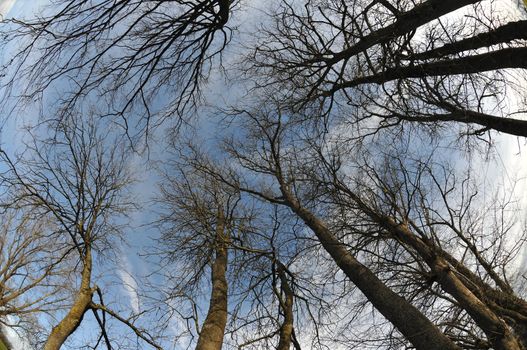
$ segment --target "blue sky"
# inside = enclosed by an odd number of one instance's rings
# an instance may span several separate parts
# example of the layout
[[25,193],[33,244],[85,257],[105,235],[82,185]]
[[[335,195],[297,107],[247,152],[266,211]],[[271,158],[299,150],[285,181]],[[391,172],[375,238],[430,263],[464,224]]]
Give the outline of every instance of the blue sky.
[[[108,282],[111,298],[117,300],[138,312],[141,308],[141,301],[135,290],[141,283],[141,276],[148,274],[151,268],[139,254],[145,247],[153,244],[152,238],[157,237],[157,231],[144,225],[155,219],[150,202],[156,192],[156,184],[157,178],[154,172],[145,172],[146,160],[140,156],[135,156],[129,167],[139,175],[139,181],[133,188],[134,195],[142,204],[144,208],[132,214],[132,228],[126,233],[127,243],[121,249],[121,253],[114,276]],[[496,167],[492,162],[481,161],[477,168],[487,177],[496,179],[495,183],[510,186],[518,179],[525,179],[527,175],[527,151],[524,140],[519,140],[513,137],[493,134],[496,149],[493,154],[500,166]],[[235,87],[224,88],[228,85],[220,74],[213,74],[208,87],[208,103],[214,105],[225,105],[237,98],[242,90]],[[41,5],[47,3],[47,0],[0,0],[0,14],[5,17],[22,15],[26,17]],[[520,197],[522,211],[527,214],[527,188],[526,181],[519,181],[514,190]],[[14,129],[15,125],[10,124],[7,128],[3,130],[2,145],[7,141],[6,136],[16,140]],[[260,10],[255,6],[253,11],[249,11],[243,25],[253,25],[253,19],[257,17]],[[152,148],[150,156],[155,160],[163,157],[163,148]],[[527,266],[527,253],[519,263],[524,270]],[[511,106],[518,97],[512,93],[509,97]],[[81,326],[80,332],[74,335],[82,338],[83,327]],[[110,268],[112,266],[103,266],[102,270]],[[32,111],[28,108],[27,115],[31,115]],[[215,136],[211,129],[211,137]],[[230,58],[226,57],[227,65]],[[513,5],[513,0],[508,3]],[[117,281],[118,285],[113,284]]]
[[[129,308],[137,313],[141,307],[136,290],[141,280],[141,276],[147,275],[150,269],[145,264],[144,259],[139,257],[139,252],[145,247],[153,244],[151,238],[156,236],[156,232],[152,229],[148,229],[143,226],[153,220],[154,216],[148,206],[156,191],[156,178],[154,174],[144,172],[146,160],[142,157],[135,155],[129,165],[131,171],[137,175],[138,181],[132,188],[133,195],[143,205],[141,209],[132,213],[130,227],[126,233],[126,243],[117,249],[118,258],[115,264],[111,262],[104,264],[96,270],[95,274],[102,272],[105,276],[108,271],[112,272],[110,278],[106,278],[107,286],[105,292],[108,301],[114,300],[119,302],[114,307],[124,309]],[[12,152],[21,146],[20,139],[21,132],[17,128],[22,126],[26,122],[36,121],[38,112],[34,106],[28,106],[23,108],[23,115],[13,115],[4,125],[0,139],[4,149]],[[19,16],[28,18],[32,13],[38,12],[39,7],[48,3],[48,0],[0,0],[0,15],[6,18]],[[90,328],[97,325],[83,325],[72,338],[82,338],[91,333]],[[17,345],[16,349],[22,349],[19,340],[10,331],[13,343]],[[4,51],[0,55],[0,61],[6,56]],[[91,322],[91,314],[87,316],[86,321]],[[102,284],[99,279],[97,283]]]
[[[154,244],[154,239],[158,237],[158,232],[149,225],[156,217],[156,210],[152,206],[151,201],[155,197],[157,189],[157,176],[151,165],[147,164],[146,155],[134,155],[129,165],[131,171],[136,174],[138,182],[132,188],[133,195],[142,208],[130,214],[130,228],[126,230],[123,245],[116,250],[118,257],[116,263],[110,262],[97,266],[95,275],[99,274],[104,275],[104,284],[100,280],[93,281],[100,284],[105,294],[106,302],[116,309],[129,309],[137,313],[142,310],[142,302],[136,290],[142,286],[145,276],[152,272],[153,268],[141,254]],[[22,108],[23,113],[16,112],[11,115],[4,126],[0,141],[5,150],[13,152],[22,146],[20,140],[23,133],[19,128],[27,122],[34,122],[38,117],[38,107],[29,105]],[[229,87],[220,72],[213,71],[207,91],[208,101],[216,105],[226,105],[238,97],[237,93],[240,89]],[[38,12],[40,7],[47,4],[49,0],[0,0],[0,13],[4,18],[15,17],[22,17],[27,18]],[[71,338],[81,339],[91,335],[93,327],[97,327],[89,313],[81,326]],[[159,147],[151,147],[148,156],[153,160],[163,158],[163,144]],[[257,15],[259,9],[252,8],[247,12],[247,16],[240,26],[255,24],[252,17]],[[214,137],[213,129],[207,127],[208,123],[207,118],[202,118],[204,128],[210,130],[210,137]],[[234,49],[229,57],[225,58],[224,64],[228,65],[235,55]],[[171,325],[177,333],[178,320],[174,320]],[[3,51],[0,55],[0,60],[7,55]],[[229,49],[237,47],[234,42]],[[206,305],[202,305],[202,309],[206,310]],[[235,40],[241,40],[240,35]],[[16,336],[12,341],[17,342]],[[9,111],[10,108],[2,107]],[[172,347],[167,345],[167,350]],[[151,171],[145,171],[146,167]],[[163,140],[162,136],[158,139]]]

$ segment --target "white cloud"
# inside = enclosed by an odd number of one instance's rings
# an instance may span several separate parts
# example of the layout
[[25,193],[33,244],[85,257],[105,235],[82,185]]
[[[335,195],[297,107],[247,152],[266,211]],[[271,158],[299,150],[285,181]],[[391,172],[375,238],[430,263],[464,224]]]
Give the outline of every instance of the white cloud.
[[9,12],[13,6],[15,4],[16,0],[0,0],[0,17],[5,17]]
[[[13,349],[22,350],[34,350],[34,349],[24,337],[24,336],[16,332],[15,329],[7,326],[1,328]],[[8,322],[9,323],[15,324],[14,320],[11,316],[7,316]]]
[[140,303],[138,293],[138,285],[135,279],[132,274],[133,273],[131,265],[127,256],[122,254],[121,259],[122,266],[119,269],[118,274],[123,284],[124,291],[128,298],[132,311],[137,315],[140,311]]

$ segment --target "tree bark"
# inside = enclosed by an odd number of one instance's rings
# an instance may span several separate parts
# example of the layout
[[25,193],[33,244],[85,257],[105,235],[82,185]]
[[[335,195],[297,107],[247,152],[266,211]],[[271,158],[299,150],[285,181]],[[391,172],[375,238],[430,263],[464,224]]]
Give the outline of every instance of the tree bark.
[[73,304],[65,317],[60,321],[58,325],[53,328],[48,338],[44,347],[44,350],[59,350],[68,337],[72,335],[81,323],[85,313],[89,310],[94,290],[91,286],[92,256],[90,248],[87,248],[83,261],[83,267],[81,275],[81,284]]
[[414,122],[431,123],[442,122],[458,122],[466,124],[476,124],[482,126],[486,130],[492,129],[493,130],[516,136],[527,137],[527,120],[523,120],[505,117],[500,117],[483,113],[468,110],[452,109],[450,113],[430,115],[431,116],[414,116],[397,113],[385,116],[380,116],[390,120],[394,118]]
[[413,248],[420,255],[430,268],[435,275],[437,281],[444,291],[452,295],[467,312],[483,331],[495,349],[500,350],[516,350],[523,349],[521,342],[502,319],[500,319],[496,313],[470,290],[460,279],[453,270],[453,266],[451,265],[425,243],[416,236],[404,225],[395,223],[392,219],[385,217],[379,217],[379,221],[383,227],[394,234],[399,240]]
[[523,69],[527,68],[527,48],[523,47],[516,48],[507,48],[476,55],[473,55],[455,59],[449,59],[433,62],[407,66],[390,68],[376,74],[360,77],[337,84],[324,95],[331,94],[342,89],[354,87],[365,84],[381,84],[398,79],[419,78],[464,74],[473,74],[501,69],[516,68]]
[[218,26],[219,28],[223,28],[227,23],[229,19],[230,8],[230,4],[231,0],[218,0],[219,5],[218,18]]
[[363,37],[357,43],[342,51],[334,54],[329,58],[323,59],[317,58],[308,63],[322,61],[331,65],[344,59],[348,59],[359,53],[368,49],[375,45],[388,41],[390,39],[406,34],[431,21],[456,10],[465,6],[479,2],[482,0],[428,0],[408,11],[397,16],[397,20],[394,23],[373,32]]
[[425,60],[433,58],[440,58],[445,56],[459,53],[470,50],[473,50],[498,44],[520,39],[524,40],[527,39],[527,21],[524,20],[508,23],[493,30],[451,43],[446,44],[440,47],[410,56],[408,60],[416,59],[417,60]]
[[228,287],[226,275],[228,260],[227,245],[226,241],[228,238],[225,232],[225,219],[222,209],[218,209],[218,214],[216,232],[216,237],[215,258],[212,264],[211,270],[212,286],[210,302],[208,313],[201,330],[197,345],[195,350],[221,350],[223,342],[224,333],[227,321],[227,299]]
[[2,326],[0,326],[0,348],[2,348],[2,344],[5,348],[5,349],[9,350],[13,349],[13,348],[7,337],[4,332],[4,330]]
[[284,319],[280,328],[279,333],[279,343],[276,350],[289,350],[292,342],[293,329],[294,325],[293,305],[294,299],[294,294],[290,286],[285,273],[285,269],[283,265],[279,263],[277,272],[280,280],[281,285],[281,289],[284,294],[284,299],[280,299],[281,308],[283,313]]
[[486,335],[488,339],[496,350],[518,350],[523,349],[522,342],[518,337],[498,315],[482,300],[475,295],[463,282],[455,272],[453,267],[447,260],[442,257],[440,252],[436,252],[433,245],[425,241],[413,233],[407,225],[398,223],[390,217],[384,215],[362,201],[360,197],[345,187],[341,187],[353,200],[358,205],[359,209],[371,218],[375,222],[388,231],[395,239],[412,248],[424,261],[428,265],[442,289],[453,296],[459,304],[471,317]]
[[408,341],[419,350],[436,350],[455,349],[461,349],[446,336],[424,315],[414,306],[394,292],[387,286],[370,270],[358,261],[335,236],[328,228],[325,223],[308,210],[302,206],[279,179],[282,194],[287,204],[296,215],[303,220],[319,239],[322,245],[349,279],[356,285],[378,311],[399,330]]

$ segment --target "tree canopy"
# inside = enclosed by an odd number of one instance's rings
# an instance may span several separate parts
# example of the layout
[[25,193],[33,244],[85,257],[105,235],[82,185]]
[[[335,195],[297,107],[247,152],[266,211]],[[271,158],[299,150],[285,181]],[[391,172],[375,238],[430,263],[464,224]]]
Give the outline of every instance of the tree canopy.
[[7,343],[21,343],[29,349],[330,349],[468,349],[527,350],[527,234],[522,157],[527,130],[526,105],[527,23],[524,3],[509,0],[276,0],[264,4],[247,0],[85,0],[53,0],[32,14],[21,9],[2,18],[0,41],[5,50],[0,79],[3,119],[0,148],[0,329],[19,334]]

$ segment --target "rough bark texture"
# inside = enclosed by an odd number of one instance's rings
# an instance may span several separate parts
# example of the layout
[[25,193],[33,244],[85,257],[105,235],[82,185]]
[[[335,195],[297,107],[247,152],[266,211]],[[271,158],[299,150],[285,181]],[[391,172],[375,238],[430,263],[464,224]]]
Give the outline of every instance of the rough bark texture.
[[[392,24],[371,33],[362,38],[354,45],[340,52],[335,54],[329,59],[322,59],[327,63],[332,64],[344,59],[350,58],[355,55],[370,48],[375,45],[386,41],[392,38],[403,35],[431,21],[465,6],[476,3],[482,0],[429,0],[398,16],[398,19]],[[319,61],[318,58],[312,61]]]
[[447,59],[439,61],[401,67],[388,68],[377,74],[361,77],[338,84],[330,90],[332,93],[342,89],[349,88],[364,84],[382,84],[397,79],[422,78],[436,76],[442,76],[462,74],[474,74],[501,69],[516,68],[523,69],[527,68],[527,48],[523,47],[517,48],[507,48],[476,55],[468,56],[455,59]]
[[504,349],[510,349],[511,350],[522,349],[521,343],[508,327],[505,322],[501,319],[461,281],[454,271],[452,266],[418,237],[412,233],[408,227],[398,224],[388,217],[384,217],[378,216],[377,219],[381,225],[394,234],[396,238],[415,249],[427,264],[435,275],[437,281],[444,291],[452,295],[474,320],[479,327],[484,331],[488,339],[497,350]]
[[210,304],[207,316],[202,327],[196,348],[196,350],[221,350],[223,342],[224,333],[227,321],[227,297],[228,287],[226,275],[228,260],[224,220],[223,212],[219,211],[216,233],[217,237],[216,241],[215,258],[211,270],[212,284]]
[[[523,328],[519,327],[520,331],[515,334],[507,324],[486,301],[492,298],[482,298],[482,290],[491,290],[486,284],[465,268],[461,274],[456,271],[456,266],[463,266],[459,263],[451,264],[456,260],[450,256],[450,260],[444,257],[449,255],[431,242],[426,241],[424,237],[415,235],[407,224],[402,224],[372,208],[357,195],[345,187],[338,187],[347,193],[365,214],[391,234],[392,238],[413,249],[424,261],[428,265],[442,289],[453,296],[462,308],[467,312],[486,335],[493,348],[499,350],[509,349],[514,350],[524,349],[525,340],[521,335]],[[509,298],[516,301],[518,306],[523,306],[525,303],[518,302],[519,298]],[[472,279],[468,284],[464,283],[463,279]]]
[[87,248],[83,261],[83,267],[80,287],[78,291],[74,302],[66,316],[60,321],[58,325],[53,328],[48,338],[44,347],[44,350],[59,350],[69,336],[73,334],[77,328],[81,323],[85,313],[88,311],[92,300],[92,296],[94,291],[91,287],[91,280],[92,260],[91,251]]
[[445,251],[441,250],[436,252],[453,267],[453,271],[458,272],[458,277],[463,280],[465,285],[479,298],[482,300],[512,328],[513,328],[519,340],[521,340],[523,348],[527,348],[527,302],[516,295],[512,289],[506,288],[496,289],[486,283],[478,276]]
[[449,43],[437,48],[410,56],[409,59],[413,59],[424,60],[434,58],[438,58],[470,50],[473,50],[498,44],[520,39],[527,40],[527,21],[523,20],[509,23],[488,32],[483,33],[461,40],[455,42]]
[[280,264],[277,271],[280,279],[281,287],[284,297],[280,299],[281,308],[283,313],[284,319],[280,328],[279,333],[279,343],[276,350],[289,350],[292,342],[294,316],[293,313],[293,308],[294,296],[293,291],[290,286],[286,276],[284,267]]
[[409,342],[419,350],[430,350],[461,349],[447,337],[425,316],[414,306],[394,292],[387,286],[370,270],[358,261],[334,235],[323,222],[307,209],[301,206],[294,196],[281,184],[281,191],[288,205],[306,224],[316,235],[324,248],[350,280],[359,288],[377,310],[398,329]]
[[476,124],[482,126],[485,130],[490,129],[517,136],[527,137],[527,121],[523,120],[505,117],[500,117],[468,110],[452,110],[452,112],[445,114],[438,114],[420,117],[403,114],[395,114],[385,117],[388,119],[393,118],[415,122],[431,123],[442,122],[459,122],[467,124]]

